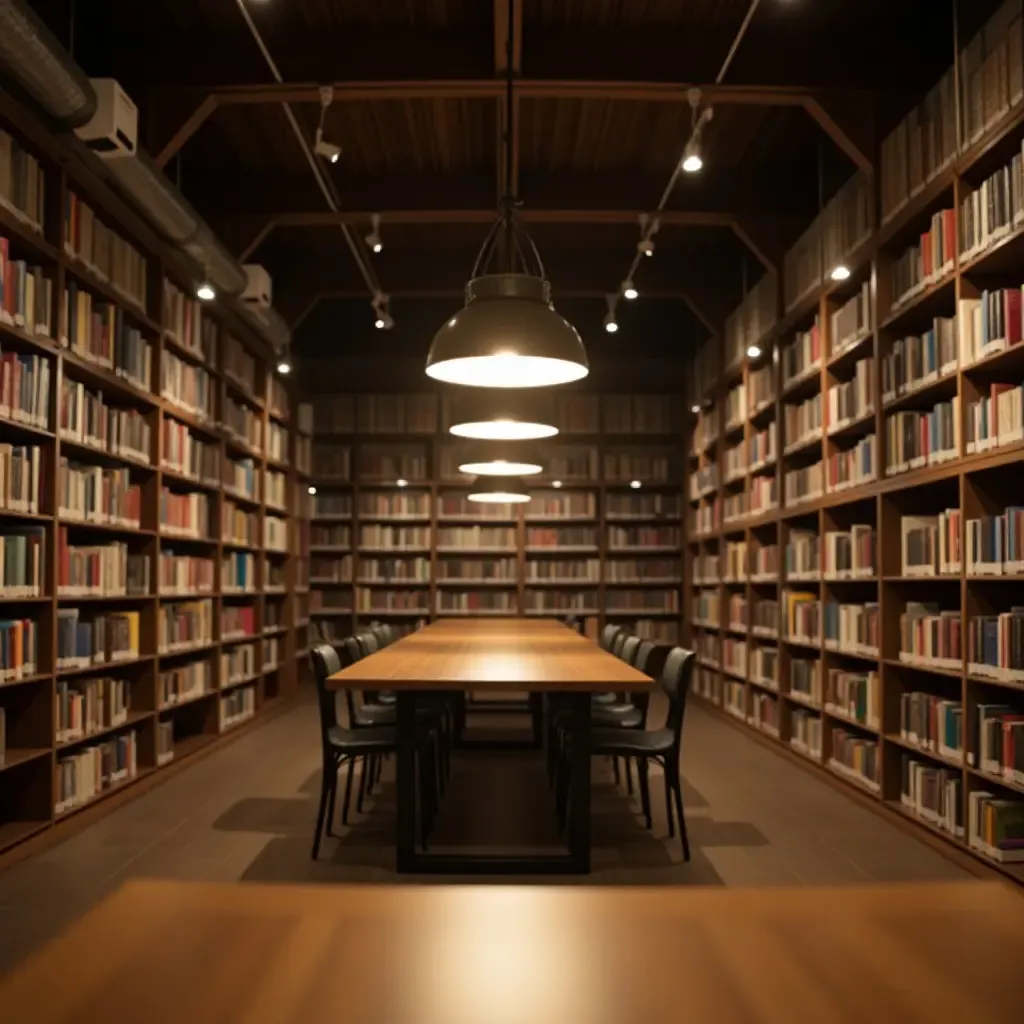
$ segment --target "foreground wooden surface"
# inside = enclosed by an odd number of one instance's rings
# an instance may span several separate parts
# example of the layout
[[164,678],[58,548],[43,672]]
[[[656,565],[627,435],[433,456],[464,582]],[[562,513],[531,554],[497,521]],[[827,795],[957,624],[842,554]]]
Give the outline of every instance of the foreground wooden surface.
[[507,619],[443,619],[354,664],[329,678],[331,688],[384,688],[396,690],[457,689],[475,691],[636,691],[653,689],[654,681],[555,620],[511,618]]
[[493,887],[332,887],[154,882],[131,882],[0,983],[0,1020],[38,1024],[128,1024],[385,1024],[632,1024],[643,1021],[742,1022],[1016,1022],[1024,1019],[1020,966],[1024,959],[1024,899],[999,883],[884,885],[829,889],[746,889]]

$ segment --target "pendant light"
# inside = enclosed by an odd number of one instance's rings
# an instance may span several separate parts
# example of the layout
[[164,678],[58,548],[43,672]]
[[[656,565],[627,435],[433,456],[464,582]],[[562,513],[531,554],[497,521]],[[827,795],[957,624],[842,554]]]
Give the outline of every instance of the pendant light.
[[531,501],[530,495],[523,480],[516,476],[482,476],[474,480],[472,491],[468,495],[468,501],[481,503],[520,504]]
[[508,7],[505,126],[505,192],[498,217],[485,239],[466,287],[465,307],[447,320],[434,337],[427,359],[426,374],[433,379],[459,385],[494,388],[533,388],[568,383],[585,377],[589,371],[585,349],[577,330],[553,308],[550,289],[538,251],[517,217],[518,199],[511,194],[513,174],[514,60],[515,0],[510,0]]
[[543,462],[535,447],[518,442],[506,442],[488,441],[481,443],[467,446],[459,462],[459,472],[474,476],[530,476],[543,472]]
[[545,395],[529,390],[482,391],[473,389],[454,396],[451,401],[450,433],[458,437],[500,441],[515,441],[534,440],[555,436],[559,429],[554,425],[555,415],[554,403]]

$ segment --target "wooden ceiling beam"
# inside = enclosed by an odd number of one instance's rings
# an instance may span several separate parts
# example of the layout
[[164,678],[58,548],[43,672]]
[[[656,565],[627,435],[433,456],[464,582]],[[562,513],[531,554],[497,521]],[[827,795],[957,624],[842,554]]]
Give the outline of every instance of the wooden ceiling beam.
[[803,105],[808,114],[859,169],[872,172],[876,158],[875,104],[867,98],[853,100],[849,97],[837,94],[816,94],[807,97]]
[[155,159],[157,167],[164,168],[212,115],[216,110],[219,104],[219,98],[213,94],[207,94],[190,115],[160,150]]
[[[538,224],[559,224],[638,225],[644,211],[633,209],[568,209],[524,207],[519,215],[523,221]],[[488,208],[474,209],[422,209],[373,211],[378,214],[382,225],[487,224],[495,220],[495,210]],[[339,212],[284,212],[271,215],[268,220],[279,227],[313,227],[369,224],[373,214],[368,211],[348,210]],[[732,227],[736,217],[730,213],[703,210],[683,211],[669,210],[658,216],[662,226],[685,227]]]

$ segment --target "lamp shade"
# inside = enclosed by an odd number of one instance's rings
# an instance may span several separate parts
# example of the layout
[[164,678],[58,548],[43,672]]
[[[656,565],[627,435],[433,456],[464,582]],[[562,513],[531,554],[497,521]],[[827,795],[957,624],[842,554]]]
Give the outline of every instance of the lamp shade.
[[510,476],[514,477],[535,475],[543,471],[544,461],[538,451],[537,446],[520,442],[483,441],[466,446],[459,461],[459,472],[475,476]]
[[450,433],[460,437],[500,441],[533,440],[554,436],[559,432],[555,422],[555,408],[550,396],[533,390],[506,390],[498,391],[474,389],[462,391],[451,398]]
[[484,503],[519,504],[530,502],[530,495],[523,480],[515,476],[481,476],[474,481],[472,490],[468,495],[468,500],[473,502]]
[[494,388],[528,388],[556,385],[580,379],[590,373],[585,350],[578,332],[551,305],[549,283],[542,278],[526,274],[490,274],[475,278],[467,284],[465,308],[449,319],[435,335],[427,360],[426,373],[433,379],[466,386]]

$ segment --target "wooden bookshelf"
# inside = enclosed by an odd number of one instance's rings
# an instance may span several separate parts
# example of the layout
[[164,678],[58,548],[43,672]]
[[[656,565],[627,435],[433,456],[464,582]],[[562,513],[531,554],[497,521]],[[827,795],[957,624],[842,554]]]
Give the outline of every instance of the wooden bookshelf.
[[[1024,122],[1017,107],[918,176],[909,195],[890,181],[899,145],[886,143],[881,192],[870,201],[875,230],[840,256],[851,277],[833,283],[824,261],[811,283],[776,284],[775,317],[757,336],[741,333],[750,313],[738,312],[694,362],[690,420],[685,629],[699,660],[693,689],[702,702],[782,743],[816,766],[1021,883],[1024,864],[999,859],[985,831],[986,798],[1024,803],[1024,776],[1016,766],[1014,714],[1024,715],[1024,652],[1016,633],[1014,585],[1022,577],[1016,562],[973,564],[972,554],[992,519],[1017,504],[1024,440],[1020,397],[1024,370],[1019,324],[1024,210],[1009,209],[1000,227],[974,246],[964,238],[971,195],[1011,160],[1020,175]],[[1000,288],[1013,292],[985,314],[995,333],[977,338],[971,303]],[[1002,384],[994,435],[978,435],[976,403],[992,397],[994,384]],[[908,252],[928,232],[936,246],[907,283]],[[815,359],[794,363],[785,352],[812,332]],[[855,537],[869,557],[852,566],[833,557]],[[911,415],[933,411],[922,448]],[[757,504],[768,477],[775,479],[774,506]],[[935,328],[936,340],[925,354],[915,339]],[[1009,341],[1000,345],[1000,317],[1010,312]],[[994,806],[1004,825],[1024,811]],[[914,528],[908,563],[903,532]],[[938,559],[939,537],[948,549],[944,566]],[[1005,646],[991,646],[1000,622]],[[751,343],[761,350],[757,359],[743,354]],[[925,634],[941,646],[921,648]],[[774,452],[766,443],[774,422]]]
[[[285,698],[296,685],[296,663],[307,643],[301,604],[308,582],[303,545],[305,484],[293,466],[299,449],[289,388],[272,376],[268,350],[245,323],[214,304],[198,309],[177,257],[48,133],[18,111],[8,98],[0,106],[0,128],[35,160],[44,191],[35,216],[0,198],[0,243],[8,288],[0,293],[0,349],[5,388],[0,405],[0,461],[5,475],[0,521],[5,551],[3,660],[0,667],[0,852],[203,748]],[[243,543],[231,543],[221,529],[227,502],[235,502],[253,517],[253,535]],[[31,555],[38,543],[41,562],[30,589],[18,591],[20,551]],[[225,415],[229,399],[246,412],[250,434],[229,428]],[[229,637],[224,626],[234,609],[243,611],[250,635]],[[83,318],[90,307],[116,345]],[[28,460],[19,486],[14,458]],[[233,652],[251,647],[231,671]],[[189,619],[198,631],[177,635]],[[246,362],[243,374],[227,352]],[[83,548],[100,556],[87,564]],[[88,578],[66,576],[88,568]],[[203,395],[185,390],[198,382]],[[245,493],[232,489],[244,477]],[[34,647],[34,667],[24,668]]]
[[[543,444],[549,464],[530,489],[536,500],[526,505],[495,508],[466,502],[471,481],[456,470],[463,443],[447,433],[449,414],[446,396],[434,394],[332,396],[315,407],[313,483],[317,490],[312,521],[312,616],[321,619],[334,636],[342,636],[375,618],[385,618],[401,630],[447,615],[579,615],[594,636],[607,619],[673,641],[679,637],[682,535],[679,476],[682,435],[678,401],[674,396],[594,395],[569,392],[558,396],[556,416],[567,432]],[[385,443],[403,452],[405,461],[379,462]],[[403,424],[391,398],[404,402],[406,436],[394,431]],[[386,410],[386,421],[377,424],[371,412]],[[645,572],[644,565],[657,565],[658,573]],[[660,529],[664,544],[653,544]]]

